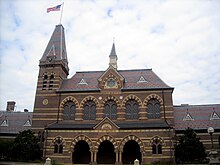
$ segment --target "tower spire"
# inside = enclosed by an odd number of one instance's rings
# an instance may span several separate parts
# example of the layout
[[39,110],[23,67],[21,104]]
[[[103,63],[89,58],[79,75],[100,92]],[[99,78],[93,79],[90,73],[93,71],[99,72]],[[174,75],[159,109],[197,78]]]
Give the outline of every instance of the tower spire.
[[47,46],[45,50],[41,59],[40,60],[40,65],[43,65],[49,62],[52,63],[50,62],[58,63],[62,63],[62,64],[68,73],[69,70],[68,65],[68,61],[67,57],[66,48],[65,39],[64,28],[60,23],[58,26],[57,24],[54,30]]
[[113,68],[117,69],[117,57],[115,47],[114,41],[112,47],[109,57],[110,59],[109,66],[115,67]]

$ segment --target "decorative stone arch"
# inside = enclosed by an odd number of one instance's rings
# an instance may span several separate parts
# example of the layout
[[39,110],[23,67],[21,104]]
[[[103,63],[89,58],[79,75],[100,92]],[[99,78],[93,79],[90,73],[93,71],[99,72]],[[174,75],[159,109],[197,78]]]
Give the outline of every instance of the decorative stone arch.
[[146,108],[148,102],[152,99],[155,99],[159,101],[161,107],[162,105],[163,107],[163,99],[159,96],[156,94],[153,94],[149,95],[144,99],[143,104]]
[[127,136],[121,141],[120,146],[120,151],[123,151],[124,146],[126,143],[127,142],[131,140],[133,140],[137,142],[140,147],[140,150],[143,154],[145,150],[144,148],[144,144],[141,139],[134,135],[129,135]]
[[112,137],[108,135],[105,135],[101,137],[96,141],[94,148],[96,148],[94,149],[98,151],[99,146],[102,142],[107,140],[111,142],[113,145],[116,152],[118,149],[118,144],[116,140]]
[[55,144],[58,139],[60,139],[62,142],[63,149],[66,145],[66,142],[62,136],[56,136],[52,141],[50,145],[52,147],[54,147]]
[[80,104],[80,108],[84,108],[83,107],[86,102],[91,100],[94,101],[97,107],[100,107],[100,105],[97,99],[93,96],[88,96],[86,97],[82,100]]
[[72,141],[70,145],[70,151],[73,151],[75,147],[76,143],[82,140],[83,140],[88,143],[90,150],[92,150],[93,149],[92,140],[88,137],[85,135],[79,135],[75,137]]
[[48,76],[55,76],[55,73],[54,72],[48,73],[49,72],[44,72],[42,75],[42,77],[43,79],[45,75],[47,75],[49,80],[50,77]]
[[154,142],[157,138],[164,147],[165,145],[165,143],[163,138],[157,135],[154,136],[150,139],[149,146],[151,146],[153,142]]
[[101,106],[101,107],[105,107],[104,106],[107,101],[111,100],[115,101],[115,102],[117,105],[117,107],[120,107],[120,103],[118,99],[115,97],[113,96],[109,96],[104,99],[103,100]]
[[75,97],[69,96],[67,97],[61,101],[60,106],[61,109],[63,109],[66,102],[71,101],[76,105],[76,108],[79,108],[79,103]]
[[136,102],[137,100],[137,102],[139,105],[140,107],[142,104],[142,102],[140,98],[135,95],[131,95],[133,94],[126,96],[122,102],[122,107],[125,107],[126,102],[131,99],[134,99]]

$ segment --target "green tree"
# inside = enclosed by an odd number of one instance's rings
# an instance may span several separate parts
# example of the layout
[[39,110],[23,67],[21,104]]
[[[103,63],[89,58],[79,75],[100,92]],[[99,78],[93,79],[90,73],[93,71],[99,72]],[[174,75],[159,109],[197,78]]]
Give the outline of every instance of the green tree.
[[184,135],[179,137],[178,143],[175,148],[175,152],[176,162],[179,163],[199,163],[204,162],[204,161],[206,158],[205,147],[204,147],[202,142],[200,142],[200,138],[197,138],[196,132],[193,129],[189,128],[184,131]]
[[39,140],[34,134],[31,130],[24,130],[26,131],[19,132],[19,133],[16,137],[13,144],[12,149],[12,155],[11,155],[14,160],[23,161],[28,161],[33,160],[40,159],[40,153]]
[[11,140],[1,140],[0,143],[0,155],[1,159],[10,160],[11,150],[11,149],[13,145],[13,141]]

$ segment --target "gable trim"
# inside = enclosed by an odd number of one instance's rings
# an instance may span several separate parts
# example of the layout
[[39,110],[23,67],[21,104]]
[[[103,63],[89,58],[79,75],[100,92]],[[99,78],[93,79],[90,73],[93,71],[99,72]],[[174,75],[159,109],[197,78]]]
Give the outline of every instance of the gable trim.
[[93,127],[93,129],[95,129],[102,124],[107,121],[113,125],[118,129],[120,128],[120,127],[107,117],[105,117],[105,118],[98,123],[98,124]]
[[6,119],[2,121],[4,122],[1,123],[1,126],[7,127],[8,125],[8,120]]
[[210,118],[210,120],[220,120],[220,118],[218,114],[214,111],[211,115]]
[[138,81],[136,82],[139,83],[147,83],[147,80],[141,75]]
[[188,111],[186,115],[183,119],[183,121],[194,121],[194,120],[190,113]]

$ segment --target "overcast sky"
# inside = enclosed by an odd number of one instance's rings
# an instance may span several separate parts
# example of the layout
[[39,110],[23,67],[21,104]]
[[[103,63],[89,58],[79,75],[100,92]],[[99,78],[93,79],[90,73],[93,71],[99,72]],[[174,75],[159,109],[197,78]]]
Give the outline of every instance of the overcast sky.
[[[114,37],[115,39],[116,52],[118,56],[118,69],[142,69],[151,68],[165,83],[174,88],[173,99],[175,105],[184,104],[205,104],[220,103],[220,0],[103,0],[65,0],[63,8],[62,23],[65,29],[66,41],[70,72],[69,78],[77,71],[91,71],[104,70],[108,69],[109,57]],[[5,110],[7,101],[12,100],[16,101],[17,111],[22,111],[26,108],[33,112],[34,101],[36,89],[37,79],[39,69],[38,65],[41,58],[56,25],[59,24],[61,12],[57,11],[46,13],[47,8],[61,4],[64,1],[56,0],[0,0],[0,110]]]

